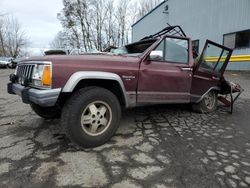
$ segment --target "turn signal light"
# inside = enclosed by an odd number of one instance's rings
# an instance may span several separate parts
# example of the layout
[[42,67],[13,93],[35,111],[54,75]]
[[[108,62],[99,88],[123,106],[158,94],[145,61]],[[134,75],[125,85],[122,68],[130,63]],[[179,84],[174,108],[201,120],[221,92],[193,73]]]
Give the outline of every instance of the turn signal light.
[[51,66],[44,66],[44,68],[42,78],[42,85],[45,86],[50,87],[51,85]]

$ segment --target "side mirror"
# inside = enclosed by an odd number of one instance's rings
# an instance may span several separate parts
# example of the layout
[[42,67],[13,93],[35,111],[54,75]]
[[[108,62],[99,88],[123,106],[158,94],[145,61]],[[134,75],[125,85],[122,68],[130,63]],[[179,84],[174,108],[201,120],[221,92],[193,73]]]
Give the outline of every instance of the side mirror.
[[152,51],[150,54],[149,59],[152,60],[163,60],[163,51],[155,50],[156,51]]

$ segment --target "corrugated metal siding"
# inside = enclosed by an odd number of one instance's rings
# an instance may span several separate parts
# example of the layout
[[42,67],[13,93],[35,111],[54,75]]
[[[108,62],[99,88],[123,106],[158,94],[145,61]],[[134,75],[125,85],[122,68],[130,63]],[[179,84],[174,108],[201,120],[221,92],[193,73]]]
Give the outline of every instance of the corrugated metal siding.
[[235,49],[233,53],[233,55],[243,55],[250,54],[250,48],[243,48],[241,49]]
[[250,70],[250,62],[230,62],[227,67],[227,70],[235,70],[239,71],[246,70]]
[[132,41],[134,42],[139,40],[146,36],[153,34],[157,32],[166,27],[166,25],[168,22],[168,14],[164,14],[165,4],[162,4],[161,6],[151,13],[145,17],[139,22],[135,25],[133,26],[132,31]]
[[[143,19],[132,28],[133,32],[133,42],[142,38],[146,35],[154,33],[165,27],[167,22],[173,25],[181,25],[183,28],[186,34],[194,40],[199,39],[200,41],[199,47],[201,52],[206,39],[209,39],[222,44],[223,42],[223,35],[229,33],[250,29],[250,0],[168,0],[168,1]],[[250,54],[250,49],[237,49],[233,51],[235,55],[242,54]],[[164,8],[167,4],[169,7],[169,14],[164,14]],[[240,65],[238,66],[245,68],[250,66],[248,65]],[[237,63],[233,63],[232,68],[237,67]]]
[[214,40],[219,43],[223,43],[223,35],[229,33],[243,30],[250,29],[250,0],[187,0],[170,0],[167,2],[169,5],[169,18],[170,24],[178,24],[182,26],[187,35],[194,39],[200,39],[200,50],[204,44],[206,39]]

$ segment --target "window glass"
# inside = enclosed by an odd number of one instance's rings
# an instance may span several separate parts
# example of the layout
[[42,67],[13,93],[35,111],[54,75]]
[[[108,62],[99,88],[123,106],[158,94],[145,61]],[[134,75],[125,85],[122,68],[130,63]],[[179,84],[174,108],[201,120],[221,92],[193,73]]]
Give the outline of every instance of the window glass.
[[244,31],[236,33],[236,42],[235,47],[238,48],[250,47],[250,30],[246,30],[248,31]]
[[162,56],[160,60],[166,61],[172,63],[170,62],[179,63],[188,63],[188,41],[184,39],[169,38],[165,38],[167,39],[163,40],[153,52],[153,53],[157,52],[159,54],[160,54],[159,52],[162,52]]
[[236,48],[249,48],[250,46],[250,30],[245,30],[247,31],[242,31],[229,34],[225,34],[223,38],[224,44],[226,46],[233,49]]
[[199,40],[195,40],[193,41],[192,42],[192,50],[196,53],[198,54],[199,52]]
[[214,70],[218,72],[220,72],[223,65],[225,61],[227,56],[228,56],[229,52],[227,50],[223,50],[222,55],[220,59],[217,63],[217,66],[216,64]]
[[156,54],[160,54],[162,55],[158,56],[159,60],[163,61],[165,59],[164,54],[164,45],[165,41],[162,41],[154,51],[156,51]]
[[166,38],[165,49],[165,59],[166,61],[182,63],[187,63],[188,61],[188,42],[187,40],[171,38]]
[[234,33],[230,34],[224,35],[224,44],[226,47],[234,49],[235,47],[235,38],[236,34]]
[[207,69],[211,70],[215,70],[216,72],[220,72],[223,65],[229,53],[228,51],[216,46],[212,45],[213,44],[208,44],[207,48],[206,49],[201,63],[201,67]]

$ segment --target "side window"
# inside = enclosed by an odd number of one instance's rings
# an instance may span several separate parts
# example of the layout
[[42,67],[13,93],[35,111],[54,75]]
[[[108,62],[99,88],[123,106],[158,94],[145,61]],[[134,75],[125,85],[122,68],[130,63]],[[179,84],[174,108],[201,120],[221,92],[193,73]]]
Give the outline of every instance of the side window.
[[208,45],[203,56],[201,63],[201,67],[212,71],[221,72],[221,69],[229,53],[230,52],[220,47],[214,46],[216,45],[209,44]]
[[250,30],[244,30],[246,31],[241,31],[233,33],[227,34],[226,33],[223,37],[223,44],[228,47],[233,49],[238,48],[249,48],[250,46]]
[[187,40],[171,38],[166,38],[165,41],[166,41],[165,48],[165,59],[166,61],[182,63],[188,63],[188,42]]
[[193,40],[192,43],[192,50],[196,53],[198,54],[199,52],[199,40]]
[[162,41],[155,50],[151,52],[150,59],[153,60],[160,61],[164,61],[164,49],[165,41]]
[[192,50],[193,56],[195,60],[198,58],[199,54],[199,40],[193,40],[192,43]]
[[170,63],[172,62],[175,63],[180,63],[187,64],[188,62],[188,40],[182,39],[171,38],[167,38],[161,42],[155,50],[151,52],[150,58],[151,60],[166,61]]

